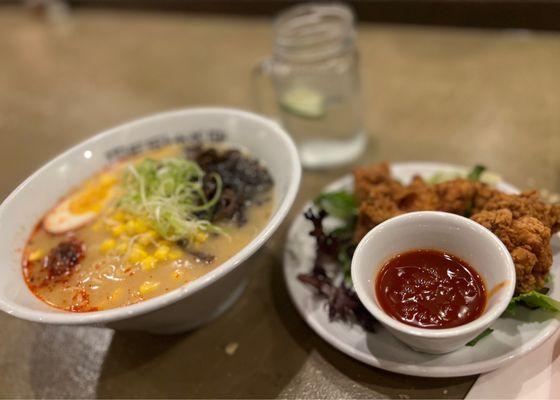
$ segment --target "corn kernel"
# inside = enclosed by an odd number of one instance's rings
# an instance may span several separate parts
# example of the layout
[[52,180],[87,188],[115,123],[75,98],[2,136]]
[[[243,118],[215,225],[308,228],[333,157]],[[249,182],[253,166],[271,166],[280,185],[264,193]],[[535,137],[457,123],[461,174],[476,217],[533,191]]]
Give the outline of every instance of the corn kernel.
[[162,244],[163,245],[158,245],[156,250],[154,254],[155,259],[162,261],[166,260],[168,257],[170,250],[169,246]]
[[134,245],[130,254],[129,258],[131,262],[140,262],[148,256],[147,252],[140,246],[138,245]]
[[201,244],[207,240],[208,238],[208,234],[204,232],[200,232],[199,230],[194,236],[193,241],[195,245],[197,245]]
[[157,261],[154,257],[150,256],[146,256],[141,262],[142,266],[142,269],[146,271],[149,270],[153,269],[156,267]]
[[121,211],[117,211],[112,215],[112,219],[113,219],[119,222],[124,222],[126,219],[126,214]]
[[136,222],[133,220],[129,220],[124,226],[124,228],[128,234],[134,234],[136,231]]
[[170,248],[170,249],[174,247],[175,243],[167,240],[160,240],[157,242],[161,245],[164,245]]
[[135,233],[139,234],[147,232],[149,228],[147,223],[143,220],[139,219],[137,219],[134,225]]
[[126,227],[124,224],[120,224],[115,226],[114,226],[111,231],[113,235],[117,237],[122,235],[126,231]]
[[98,221],[92,225],[92,230],[95,232],[99,232],[101,230],[102,226],[102,225],[101,221]]
[[31,253],[30,254],[28,258],[29,261],[36,261],[42,258],[43,254],[44,254],[43,250],[37,249],[39,250],[36,250]]
[[142,295],[144,295],[152,291],[157,288],[160,284],[159,282],[149,281],[145,281],[142,285],[141,283],[139,290]]
[[143,235],[138,238],[138,243],[144,246],[150,245],[151,241],[149,237],[150,236],[148,236]]
[[128,249],[128,243],[126,242],[120,242],[116,247],[116,251],[120,254],[125,254]]
[[105,253],[113,249],[116,245],[116,241],[113,239],[110,238],[103,241],[100,246],[100,250]]
[[139,237],[138,242],[143,245],[147,245],[156,240],[157,234],[156,232],[152,230],[148,230],[148,231],[144,233]]
[[178,249],[174,248],[169,251],[167,258],[171,260],[176,260],[182,257],[183,256],[183,252]]

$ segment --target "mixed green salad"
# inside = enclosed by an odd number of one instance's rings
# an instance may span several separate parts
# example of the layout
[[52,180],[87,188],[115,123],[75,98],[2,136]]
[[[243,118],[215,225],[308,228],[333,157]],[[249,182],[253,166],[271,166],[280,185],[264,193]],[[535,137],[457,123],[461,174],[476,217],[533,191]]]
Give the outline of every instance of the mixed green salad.
[[[354,240],[354,233],[356,228],[359,204],[350,191],[343,190],[321,193],[313,202],[313,207],[307,210],[304,215],[313,225],[313,230],[309,233],[316,239],[316,258],[312,269],[309,273],[298,275],[299,280],[315,289],[316,293],[327,302],[330,320],[338,319],[344,321],[357,323],[367,330],[371,331],[375,329],[375,322],[369,313],[359,301],[352,285],[351,276],[351,261],[356,244]],[[555,317],[560,310],[560,302],[547,295],[548,289],[534,290],[514,296],[511,301],[503,317],[515,317],[521,307],[527,309],[542,309],[551,313],[551,317]],[[475,181],[480,181],[493,185],[501,179],[497,176],[486,172],[484,166],[478,165],[466,173],[450,172],[439,172],[430,177],[427,181],[433,184],[457,178],[465,178]],[[479,341],[492,333],[493,329],[489,329],[467,344],[472,347]],[[334,219],[336,227],[330,230],[326,228],[324,222],[327,217]]]

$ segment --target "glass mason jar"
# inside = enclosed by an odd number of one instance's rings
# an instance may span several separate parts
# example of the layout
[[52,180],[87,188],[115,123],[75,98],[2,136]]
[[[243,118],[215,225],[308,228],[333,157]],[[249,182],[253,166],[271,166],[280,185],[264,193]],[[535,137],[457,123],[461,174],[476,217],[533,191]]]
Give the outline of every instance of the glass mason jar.
[[356,38],[353,12],[345,5],[334,3],[321,4],[307,3],[293,7],[282,13],[276,18],[273,56],[262,63],[258,69],[259,73],[269,76],[272,80],[281,123],[294,138],[298,146],[302,164],[309,168],[320,168],[348,163],[358,157],[365,147],[366,140],[363,128],[357,51],[355,42]]

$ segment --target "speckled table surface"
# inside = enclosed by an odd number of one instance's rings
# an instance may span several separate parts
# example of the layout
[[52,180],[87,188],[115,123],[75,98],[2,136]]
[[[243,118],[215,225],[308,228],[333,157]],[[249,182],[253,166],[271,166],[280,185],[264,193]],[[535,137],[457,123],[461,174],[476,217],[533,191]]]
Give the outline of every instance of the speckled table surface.
[[[363,365],[330,347],[307,327],[289,300],[281,273],[282,244],[290,221],[305,200],[317,194],[322,186],[351,169],[347,167],[320,173],[306,172],[294,211],[271,240],[251,261],[255,266],[250,286],[234,307],[210,325],[186,335],[162,337],[100,329],[41,326],[0,314],[0,397],[220,397],[405,398],[464,397],[476,378],[430,379],[400,376]],[[55,154],[102,129],[133,118],[166,109],[198,105],[221,105],[250,108],[249,76],[252,65],[271,50],[271,25],[267,20],[77,9],[67,20],[59,23],[35,19],[21,7],[0,7],[0,199],[4,198],[22,179]],[[363,160],[430,160],[465,164],[484,163],[521,187],[536,186],[560,191],[560,73],[560,34],[517,31],[486,31],[371,25],[360,25],[359,39],[366,122],[371,141]],[[239,345],[233,356],[224,350],[231,342]]]

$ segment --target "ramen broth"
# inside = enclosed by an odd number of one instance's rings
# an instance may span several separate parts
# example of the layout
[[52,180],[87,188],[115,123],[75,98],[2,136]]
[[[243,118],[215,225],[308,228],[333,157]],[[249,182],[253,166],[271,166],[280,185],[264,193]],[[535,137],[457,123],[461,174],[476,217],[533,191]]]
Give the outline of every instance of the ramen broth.
[[[24,277],[31,291],[39,298],[50,305],[65,310],[82,312],[108,309],[132,304],[167,293],[210,272],[237,253],[257,236],[269,220],[273,209],[272,190],[268,190],[260,200],[247,205],[243,224],[233,221],[220,221],[215,224],[221,232],[201,234],[202,238],[186,244],[181,241],[172,241],[161,238],[146,224],[133,218],[127,220],[121,211],[116,211],[109,205],[91,222],[62,234],[50,234],[41,223],[31,236],[24,251],[23,264]],[[52,271],[53,259],[61,254],[65,262],[78,260],[76,265],[69,271],[64,270],[53,278]],[[158,158],[181,152],[177,149],[161,151],[144,154],[133,162],[149,157]],[[122,166],[117,166],[112,172],[122,170]],[[115,183],[116,191],[120,190]]]

